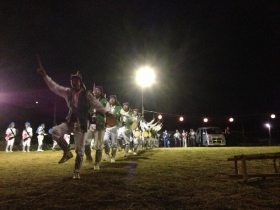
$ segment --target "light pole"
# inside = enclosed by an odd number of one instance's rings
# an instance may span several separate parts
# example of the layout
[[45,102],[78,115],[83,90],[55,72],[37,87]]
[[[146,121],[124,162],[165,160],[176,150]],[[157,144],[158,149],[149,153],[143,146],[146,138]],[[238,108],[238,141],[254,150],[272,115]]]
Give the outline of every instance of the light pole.
[[267,123],[266,126],[268,128],[269,136],[269,147],[271,144],[271,130],[270,129],[271,127],[269,123]]
[[144,102],[143,97],[144,87],[147,87],[154,83],[155,77],[154,70],[149,67],[146,67],[148,66],[140,68],[137,72],[136,79],[137,83],[141,86],[142,96],[142,116],[144,119]]

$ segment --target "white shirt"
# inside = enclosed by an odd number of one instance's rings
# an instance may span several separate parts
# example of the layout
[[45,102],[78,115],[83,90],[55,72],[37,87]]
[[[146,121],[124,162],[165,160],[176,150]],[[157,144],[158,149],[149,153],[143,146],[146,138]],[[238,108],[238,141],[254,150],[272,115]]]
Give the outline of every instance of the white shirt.
[[[24,129],[22,133],[22,135],[23,139],[29,137],[31,138],[33,135],[33,129],[31,127],[27,127],[29,128]],[[28,135],[27,133],[28,131]]]
[[16,134],[16,129],[14,128],[8,128],[6,131],[6,135],[15,136]]

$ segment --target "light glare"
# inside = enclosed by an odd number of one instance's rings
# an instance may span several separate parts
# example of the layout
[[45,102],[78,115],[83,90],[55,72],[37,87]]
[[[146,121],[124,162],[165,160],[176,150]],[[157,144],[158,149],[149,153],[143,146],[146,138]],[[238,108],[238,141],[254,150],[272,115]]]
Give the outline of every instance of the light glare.
[[154,83],[155,79],[155,75],[153,70],[149,67],[144,67],[140,69],[139,68],[139,72],[138,70],[136,77],[136,80],[139,85],[143,87],[147,87]]

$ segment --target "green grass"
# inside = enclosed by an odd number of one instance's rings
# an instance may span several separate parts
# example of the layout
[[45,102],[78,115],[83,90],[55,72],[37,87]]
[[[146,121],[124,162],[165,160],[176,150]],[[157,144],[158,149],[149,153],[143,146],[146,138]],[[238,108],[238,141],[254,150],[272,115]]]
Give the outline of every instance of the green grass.
[[[53,152],[48,150],[42,153],[37,152],[23,153],[19,151],[11,153],[0,152],[0,198],[0,209],[241,209],[280,209],[280,178],[268,178],[262,181],[245,184],[228,176],[234,173],[234,164],[226,159],[234,155],[247,154],[279,152],[280,147],[225,147],[219,148],[193,147],[191,148],[165,148],[145,150],[139,155],[132,155],[127,158],[122,157],[123,152],[118,153],[116,163],[102,162],[100,171],[94,171],[91,165],[83,165],[81,171],[81,180],[72,180],[72,175],[74,164],[74,158],[63,164],[57,164],[62,155],[61,151]],[[272,160],[263,160],[261,161],[249,161],[247,165],[249,172],[259,173],[264,172],[273,172]]]

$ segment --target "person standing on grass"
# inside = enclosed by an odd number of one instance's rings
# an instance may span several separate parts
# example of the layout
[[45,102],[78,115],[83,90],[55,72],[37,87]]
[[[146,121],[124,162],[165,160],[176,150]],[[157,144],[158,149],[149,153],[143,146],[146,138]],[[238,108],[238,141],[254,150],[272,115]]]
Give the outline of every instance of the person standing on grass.
[[141,142],[141,136],[136,136],[135,133],[138,132],[139,132],[140,135],[140,133],[139,124],[141,123],[139,123],[142,118],[141,117],[138,112],[138,109],[133,109],[133,113],[132,118],[133,123],[137,123],[137,127],[133,130],[131,130],[132,145],[133,149],[133,153],[134,155],[138,154]]
[[111,163],[114,163],[116,155],[118,143],[117,142],[117,132],[119,123],[118,120],[120,113],[121,108],[122,108],[120,104],[117,100],[117,96],[115,95],[110,95],[109,97],[109,101],[111,112],[117,120],[115,121],[117,121],[116,125],[115,125],[111,127],[107,126],[105,131],[104,140],[104,146],[105,156],[104,161],[108,160],[110,157],[110,149],[111,151]]
[[[22,140],[23,152],[30,152],[31,139],[33,135],[33,129],[31,128],[31,124],[28,122],[25,123],[25,128],[22,133]],[[25,149],[26,146],[26,151]]]
[[229,127],[226,127],[224,134],[225,136],[226,143],[229,147],[230,146],[232,145],[231,138],[230,139],[231,135],[231,131]]
[[[104,141],[105,129],[105,122],[106,116],[101,112],[96,109],[94,109],[92,115],[90,129],[88,133],[87,132],[87,137],[85,153],[87,161],[90,163],[92,162],[92,157],[91,155],[90,142],[93,137],[94,139],[95,157],[94,170],[100,170],[100,163],[102,159],[102,151],[104,146],[103,139]],[[100,86],[95,86],[93,90],[93,95],[96,100],[99,101],[107,112],[110,112],[110,105],[107,100],[105,96],[104,97],[103,88]]]
[[189,144],[192,148],[193,147],[196,145],[195,140],[195,135],[196,135],[193,129],[190,129],[189,136]]
[[44,150],[42,148],[44,137],[45,133],[44,128],[45,128],[45,124],[41,124],[37,129],[36,133],[39,135],[37,136],[38,142],[38,147],[37,151],[39,152],[43,152]]
[[187,135],[188,135],[186,131],[184,130],[183,129],[182,135],[182,139],[183,147],[187,147],[188,146],[187,143]]
[[181,135],[179,131],[177,129],[174,135],[175,145],[175,147],[181,147]]
[[165,148],[170,147],[170,144],[169,139],[170,135],[167,131],[166,129],[163,133],[164,146]]
[[118,139],[124,139],[125,146],[124,151],[124,157],[127,157],[130,147],[130,138],[131,132],[130,128],[133,121],[132,115],[133,113],[129,106],[129,104],[128,102],[124,102],[122,108],[120,111],[120,120],[121,126],[118,131]]
[[94,109],[105,115],[107,111],[97,99],[93,97],[92,93],[90,91],[86,91],[86,87],[82,81],[82,75],[77,72],[77,74],[72,74],[70,78],[71,88],[61,86],[54,82],[47,74],[45,70],[39,61],[40,67],[37,71],[42,77],[51,91],[65,99],[69,109],[69,112],[66,118],[66,121],[57,126],[53,128],[52,133],[52,137],[58,144],[62,149],[64,153],[61,159],[58,163],[63,163],[72,158],[73,156],[67,143],[63,138],[65,134],[73,132],[74,134],[76,158],[75,161],[73,175],[73,179],[80,179],[80,174],[79,174],[82,163],[85,150],[85,138],[89,125],[89,116],[90,112]]
[[[15,123],[13,122],[11,122],[6,131],[7,140],[6,138],[7,143],[6,148],[6,152],[13,152],[13,149],[12,151],[14,143],[16,134]],[[10,146],[10,150],[9,148]]]

